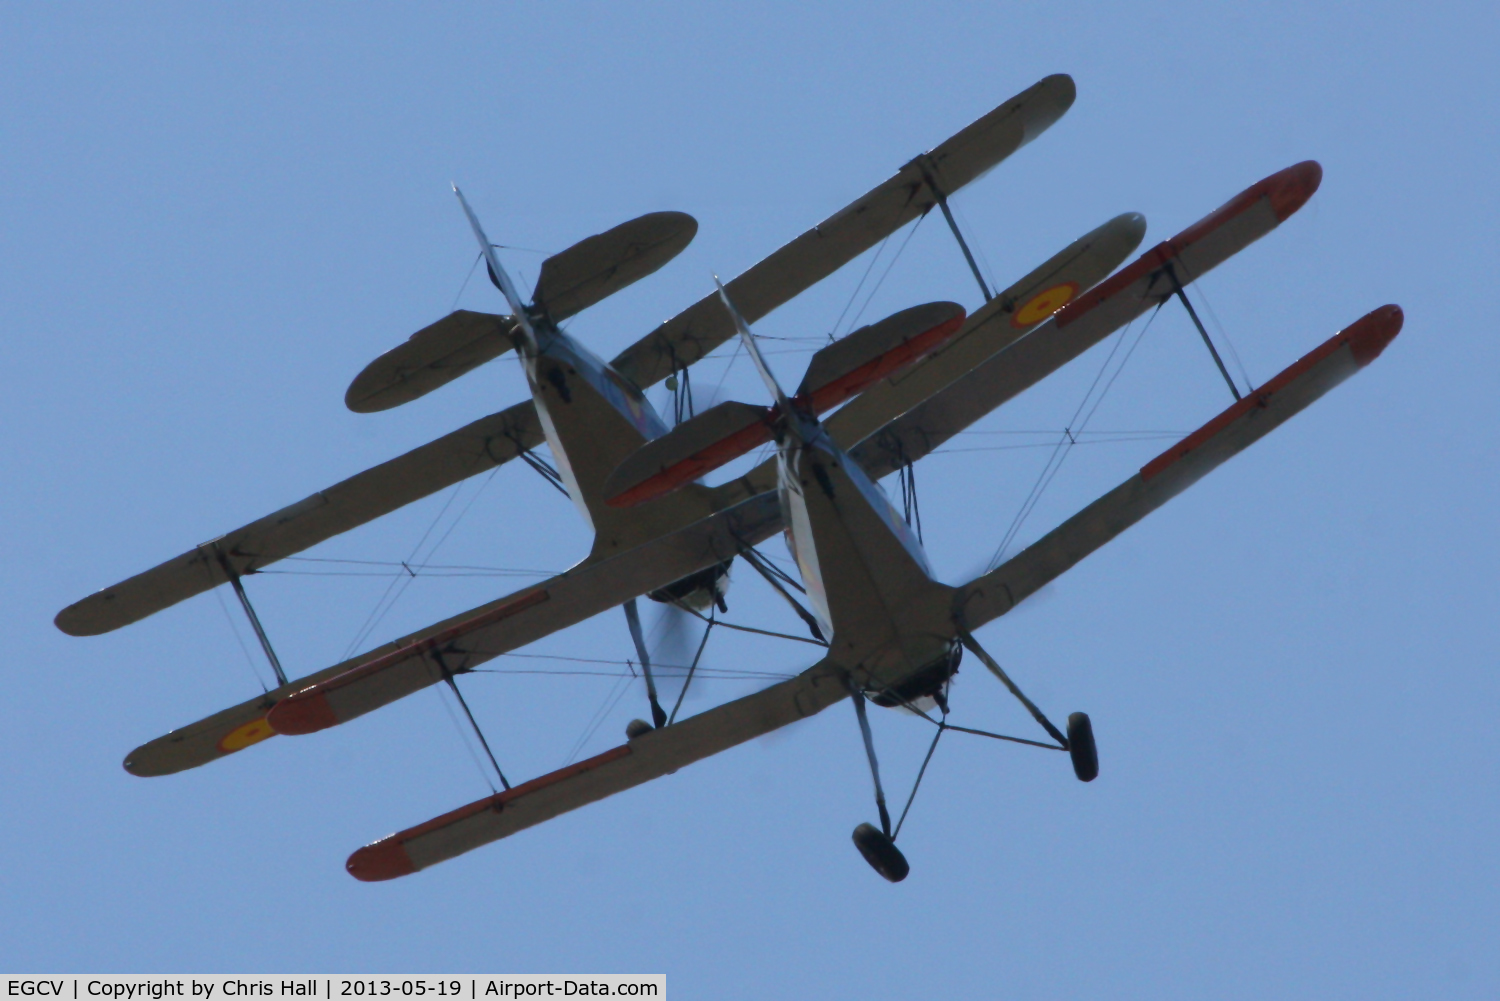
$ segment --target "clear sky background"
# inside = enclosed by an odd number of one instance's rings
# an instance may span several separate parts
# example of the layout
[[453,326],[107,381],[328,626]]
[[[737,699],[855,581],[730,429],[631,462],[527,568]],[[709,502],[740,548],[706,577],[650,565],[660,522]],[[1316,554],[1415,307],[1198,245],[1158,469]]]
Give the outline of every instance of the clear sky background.
[[[9,651],[0,742],[0,968],[17,971],[665,971],[673,997],[1342,998],[1493,997],[1500,992],[1500,738],[1496,738],[1496,419],[1497,13],[1493,4],[1030,4],[6,5],[0,16],[0,304],[3,626]],[[1401,303],[1407,329],[1378,362],[1084,563],[981,637],[1055,719],[1082,708],[1096,720],[1102,776],[1082,786],[1061,754],[945,737],[901,839],[913,875],[891,887],[864,866],[848,833],[874,813],[858,732],[848,706],[408,879],[365,886],[341,869],[352,848],[485,794],[466,739],[433,691],[317,737],[280,739],[185,775],[139,780],[118,764],[139,743],[257,693],[257,671],[211,594],[103,638],[64,637],[50,621],[66,603],[523,397],[523,378],[507,357],[409,406],[373,416],[347,412],[342,392],[363,365],[454,306],[500,311],[499,294],[468,275],[475,249],[447,184],[459,181],[499,243],[551,252],[647,210],[683,209],[702,224],[696,243],[658,274],[578,317],[569,328],[605,357],[885,178],[907,160],[1053,71],[1077,79],[1074,110],[954,202],[989,274],[1002,286],[1117,212],[1145,213],[1149,244],[1169,237],[1264,175],[1308,157],[1325,166],[1322,191],[1289,223],[1207,277],[1196,291],[1257,384],[1373,307]],[[963,581],[991,556],[1100,364],[1100,349],[982,423],[917,470],[928,548],[944,580]],[[312,550],[311,556],[556,571],[589,545],[577,513],[520,463]],[[645,697],[608,676],[519,673],[618,666],[507,657],[465,686],[510,775],[526,778],[614,745]],[[1224,407],[1229,396],[1179,308],[1162,311],[1090,426],[1099,431],[1187,432]],[[389,579],[305,574],[256,577],[248,584],[289,671],[301,675],[336,661],[355,642]],[[928,219],[865,309],[865,321],[927,299],[980,300],[950,238]],[[1161,439],[1077,447],[1018,538],[1032,540],[1165,447]],[[419,578],[368,635],[375,644],[513,589],[522,578]],[[777,337],[826,335],[852,297],[863,259],[758,325]],[[811,662],[809,646],[714,636],[706,658],[717,672],[793,672]],[[955,722],[1026,732],[1027,720],[972,663],[955,685]],[[929,733],[920,720],[878,712],[876,732],[893,797],[908,789]],[[630,648],[617,612],[523,652],[618,661]],[[743,568],[729,597],[734,619],[777,629],[797,623]],[[745,366],[706,361],[697,379],[753,401],[762,394]],[[698,710],[766,683],[718,676],[688,698]],[[774,363],[793,384],[807,358],[791,341]],[[530,287],[543,256],[511,250],[506,259]]]

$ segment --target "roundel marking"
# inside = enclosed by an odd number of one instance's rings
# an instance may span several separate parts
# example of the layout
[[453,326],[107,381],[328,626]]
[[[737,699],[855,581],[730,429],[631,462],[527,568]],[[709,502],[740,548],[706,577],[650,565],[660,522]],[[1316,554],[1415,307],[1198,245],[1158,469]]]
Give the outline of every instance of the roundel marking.
[[232,730],[219,741],[218,749],[225,754],[232,753],[276,735],[265,716],[261,716]]
[[1078,283],[1070,281],[1050,287],[1038,293],[1015,311],[1011,322],[1014,327],[1023,328],[1032,326],[1048,318],[1072,300],[1079,288]]

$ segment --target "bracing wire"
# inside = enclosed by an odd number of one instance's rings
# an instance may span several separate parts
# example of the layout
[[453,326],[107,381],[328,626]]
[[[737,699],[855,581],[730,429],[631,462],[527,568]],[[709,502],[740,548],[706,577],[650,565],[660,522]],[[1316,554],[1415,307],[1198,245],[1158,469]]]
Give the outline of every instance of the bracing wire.
[[1104,361],[1054,446],[1042,471],[1007,530],[986,568],[987,573],[999,566],[1006,552],[1050,485],[1077,441],[1077,434],[1084,430],[1159,313],[1159,304],[1145,324],[1141,326],[1124,357],[1095,399],[1095,394],[1123,344],[1129,336],[1134,323],[1127,324],[1116,339]]
[[[398,577],[393,579],[355,637],[346,649],[343,659],[350,657],[369,636],[400,599],[416,576],[410,573],[403,578]],[[426,558],[430,559],[449,537],[499,471],[498,465],[484,480],[444,533],[429,549]],[[445,501],[441,509],[413,548],[406,563],[417,563],[417,555],[455,502],[464,483],[460,482]]]
[[450,313],[457,309],[458,303],[467,287],[478,264],[483,256],[483,251],[478,251],[464,280],[454,298],[449,310]]
[[888,234],[881,242],[875,253],[871,258],[865,270],[827,336],[827,340],[830,344],[836,339],[838,331],[849,311],[857,300],[860,292],[877,262],[883,254],[893,234]]
[[911,227],[896,252],[887,265],[875,285],[870,291],[858,312],[851,321],[846,334],[855,328],[885,281],[892,269],[902,256],[907,246],[927,216],[924,212]]

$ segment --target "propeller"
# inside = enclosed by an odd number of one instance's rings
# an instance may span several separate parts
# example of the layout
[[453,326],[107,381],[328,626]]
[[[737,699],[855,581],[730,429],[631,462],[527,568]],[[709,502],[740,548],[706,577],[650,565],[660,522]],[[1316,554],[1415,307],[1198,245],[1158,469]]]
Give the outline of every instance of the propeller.
[[[627,622],[647,686],[647,694],[655,727],[665,726],[680,706],[690,678],[683,679],[683,691],[678,694],[677,704],[670,715],[662,707],[656,681],[656,671],[664,666],[680,671],[692,663],[705,635],[693,636],[690,629],[691,613],[676,603],[663,603],[649,628],[643,628],[638,602],[634,599],[624,604]],[[636,726],[642,721],[636,721],[627,729],[633,736],[645,731]]]

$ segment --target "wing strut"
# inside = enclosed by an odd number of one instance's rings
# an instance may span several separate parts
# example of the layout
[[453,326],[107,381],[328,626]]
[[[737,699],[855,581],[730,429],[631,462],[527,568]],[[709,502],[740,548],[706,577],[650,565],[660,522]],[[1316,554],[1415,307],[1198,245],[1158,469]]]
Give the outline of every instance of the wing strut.
[[946,194],[939,186],[929,170],[926,155],[918,158],[917,163],[926,184],[933,194],[951,231],[955,237],[964,256],[980,288],[986,303],[994,298],[985,281],[948,205]]
[[225,573],[257,637],[277,679],[279,688],[288,685],[288,679],[240,580],[240,576],[226,556],[218,542],[213,542],[212,547],[215,558]]
[[434,655],[439,665],[443,678],[458,701],[478,739],[490,761],[504,789],[509,790],[511,786],[503,772],[486,738],[466,700],[458,687],[452,671],[448,668],[440,650],[435,650]]
[[1229,374],[1221,356],[1212,342],[1207,331],[1186,295],[1185,290],[1177,276],[1174,264],[1170,261],[1164,266],[1164,271],[1172,284],[1173,292],[1181,301],[1201,336],[1213,359],[1236,401],[1242,400],[1242,396]]

